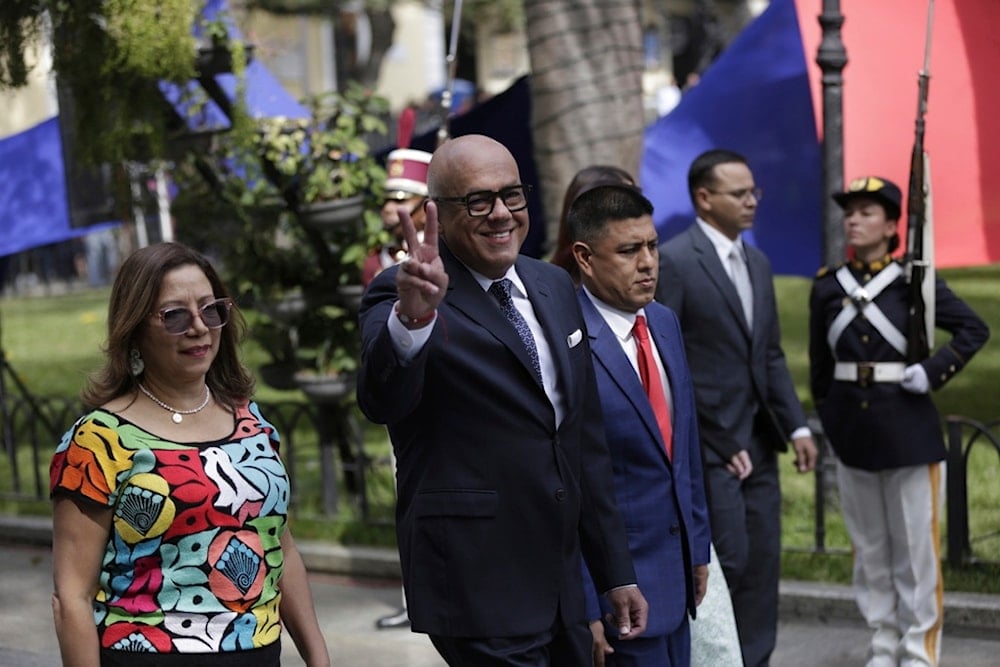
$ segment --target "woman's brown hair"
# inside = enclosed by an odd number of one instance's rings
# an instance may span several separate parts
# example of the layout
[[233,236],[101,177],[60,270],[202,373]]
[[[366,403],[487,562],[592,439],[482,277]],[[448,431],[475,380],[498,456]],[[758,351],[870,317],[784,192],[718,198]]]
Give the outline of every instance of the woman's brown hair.
[[[115,398],[135,392],[140,380],[130,373],[129,353],[136,345],[136,338],[148,323],[156,305],[165,275],[176,268],[188,265],[198,266],[209,281],[215,298],[230,298],[230,293],[209,260],[197,251],[181,243],[165,242],[151,245],[133,252],[122,264],[112,287],[108,310],[108,336],[103,348],[105,359],[103,365],[92,374],[81,393],[81,399],[88,408],[98,407]],[[247,324],[238,308],[234,304],[228,322],[220,331],[219,351],[207,374],[206,381],[216,400],[231,409],[248,400],[253,393],[255,380],[239,359],[239,346],[246,336]]]
[[567,220],[568,213],[571,205],[579,195],[593,184],[602,181],[618,181],[631,185],[636,185],[635,180],[627,171],[616,166],[604,165],[592,165],[579,170],[569,184],[565,193],[558,230],[558,239],[552,255],[550,261],[568,271],[576,284],[579,284],[579,270],[572,252],[572,240]]

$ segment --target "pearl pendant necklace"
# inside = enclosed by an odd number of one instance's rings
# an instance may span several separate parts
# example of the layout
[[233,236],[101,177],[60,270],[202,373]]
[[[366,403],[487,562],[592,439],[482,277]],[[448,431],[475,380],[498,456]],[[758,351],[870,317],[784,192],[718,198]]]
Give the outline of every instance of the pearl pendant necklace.
[[179,410],[169,406],[155,396],[140,382],[138,387],[147,397],[160,407],[172,413],[171,419],[176,424],[182,423],[183,419],[183,415],[188,415],[197,413],[203,410],[208,404],[211,398],[211,393],[206,383],[206,393],[204,401],[197,408],[186,410]]

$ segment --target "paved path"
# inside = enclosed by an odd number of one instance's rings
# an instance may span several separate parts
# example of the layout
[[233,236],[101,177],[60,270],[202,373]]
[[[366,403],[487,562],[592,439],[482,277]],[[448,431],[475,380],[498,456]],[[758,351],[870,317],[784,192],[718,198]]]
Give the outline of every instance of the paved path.
[[[310,579],[322,628],[329,644],[334,665],[361,665],[367,667],[440,667],[444,665],[425,636],[402,630],[375,630],[373,620],[396,609],[400,595],[398,583],[392,580],[357,579],[334,575],[311,574]],[[60,663],[51,618],[51,556],[47,547],[0,545],[0,667],[57,667]],[[780,625],[778,649],[772,660],[772,667],[844,667],[863,664],[869,633],[860,623],[805,614],[793,609],[792,618],[786,613]],[[981,635],[977,637],[945,636],[942,667],[983,667],[1000,665],[1000,635],[988,640]],[[303,667],[289,639],[284,646],[283,663],[286,667]]]
[[[361,665],[369,667],[439,667],[444,665],[426,637],[403,630],[375,630],[374,619],[396,610],[400,596],[399,583],[388,580],[358,580],[333,575],[311,574],[310,580],[322,629],[329,645],[334,665]],[[46,547],[0,546],[0,667],[59,667],[60,661],[51,617],[51,554]],[[299,658],[289,638],[283,644],[283,666],[301,667],[305,664]]]

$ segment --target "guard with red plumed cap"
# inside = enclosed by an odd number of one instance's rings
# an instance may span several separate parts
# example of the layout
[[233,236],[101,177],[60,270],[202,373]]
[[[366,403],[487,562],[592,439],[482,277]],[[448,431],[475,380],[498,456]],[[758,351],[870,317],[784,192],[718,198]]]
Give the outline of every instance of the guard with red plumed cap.
[[398,210],[404,209],[409,213],[419,233],[423,229],[424,219],[423,204],[427,196],[427,170],[432,154],[421,150],[402,148],[388,153],[386,164],[387,177],[384,185],[385,197],[380,213],[384,227],[393,237],[391,241],[372,252],[366,259],[362,267],[362,284],[366,286],[380,271],[404,260],[407,256]]

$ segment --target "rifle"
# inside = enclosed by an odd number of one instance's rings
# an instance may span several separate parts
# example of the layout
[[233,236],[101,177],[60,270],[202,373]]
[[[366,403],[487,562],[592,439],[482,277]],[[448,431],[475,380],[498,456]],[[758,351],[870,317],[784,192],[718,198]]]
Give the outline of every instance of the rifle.
[[934,295],[933,236],[930,226],[930,182],[928,158],[924,150],[925,116],[928,101],[930,54],[934,0],[928,0],[928,13],[923,67],[918,76],[918,102],[914,143],[911,155],[907,199],[907,250],[905,262],[908,287],[909,316],[907,326],[907,364],[919,363],[928,356],[933,345],[935,299]]

